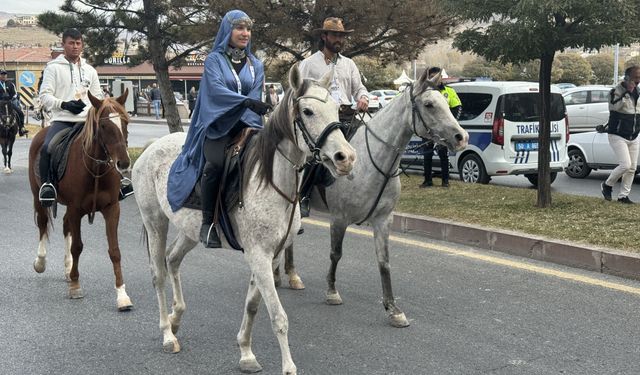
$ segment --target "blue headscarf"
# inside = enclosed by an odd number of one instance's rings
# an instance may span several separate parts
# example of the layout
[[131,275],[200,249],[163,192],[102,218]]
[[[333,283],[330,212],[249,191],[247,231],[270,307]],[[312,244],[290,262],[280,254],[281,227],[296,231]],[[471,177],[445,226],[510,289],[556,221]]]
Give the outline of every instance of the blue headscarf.
[[232,31],[236,24],[244,19],[251,21],[247,14],[239,10],[232,10],[225,15],[222,21],[211,52],[207,57],[198,95],[192,116],[191,123],[182,151],[171,167],[168,180],[167,197],[171,207],[174,212],[181,208],[198,180],[205,164],[203,146],[205,138],[216,139],[223,137],[240,121],[251,127],[262,128],[261,117],[252,111],[245,108],[242,104],[246,98],[261,100],[262,88],[264,80],[264,66],[251,52],[251,42],[247,45],[245,52],[247,59],[245,65],[237,76],[240,81],[241,90],[239,94],[237,79],[226,53]]

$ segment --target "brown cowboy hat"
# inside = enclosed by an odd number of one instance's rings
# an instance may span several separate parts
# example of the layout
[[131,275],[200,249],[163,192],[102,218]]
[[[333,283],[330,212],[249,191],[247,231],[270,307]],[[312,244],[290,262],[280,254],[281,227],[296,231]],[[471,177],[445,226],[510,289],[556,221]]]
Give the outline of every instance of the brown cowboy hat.
[[314,32],[330,32],[345,33],[350,33],[355,30],[345,30],[344,28],[342,19],[335,17],[327,17],[323,22],[322,28],[315,29]]

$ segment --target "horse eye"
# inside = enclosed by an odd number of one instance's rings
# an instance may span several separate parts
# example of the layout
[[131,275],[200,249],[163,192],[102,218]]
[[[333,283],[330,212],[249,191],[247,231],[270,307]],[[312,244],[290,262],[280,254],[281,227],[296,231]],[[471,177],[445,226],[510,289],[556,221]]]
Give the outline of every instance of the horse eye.
[[428,102],[424,104],[426,105],[425,106],[428,108],[433,108],[433,104],[432,102]]
[[304,108],[302,112],[307,116],[312,116],[314,114],[312,110],[307,108]]

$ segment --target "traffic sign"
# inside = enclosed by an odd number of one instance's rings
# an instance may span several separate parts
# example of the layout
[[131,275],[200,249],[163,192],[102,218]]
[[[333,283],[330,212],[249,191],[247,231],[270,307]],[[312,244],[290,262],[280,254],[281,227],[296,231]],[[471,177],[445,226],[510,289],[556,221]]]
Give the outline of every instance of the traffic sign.
[[36,82],[36,78],[34,73],[30,71],[25,71],[20,75],[19,80],[22,86],[30,87],[34,86]]

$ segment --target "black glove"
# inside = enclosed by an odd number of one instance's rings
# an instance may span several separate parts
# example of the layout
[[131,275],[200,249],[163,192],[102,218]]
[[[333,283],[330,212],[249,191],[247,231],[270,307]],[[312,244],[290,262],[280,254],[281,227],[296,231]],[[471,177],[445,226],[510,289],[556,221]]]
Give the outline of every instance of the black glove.
[[261,101],[252,99],[246,99],[243,103],[244,107],[245,107],[251,110],[257,114],[261,116],[265,114],[272,108],[271,105],[265,103]]
[[86,105],[82,100],[78,99],[78,100],[62,102],[61,107],[64,110],[66,110],[74,114],[79,114],[82,112]]

